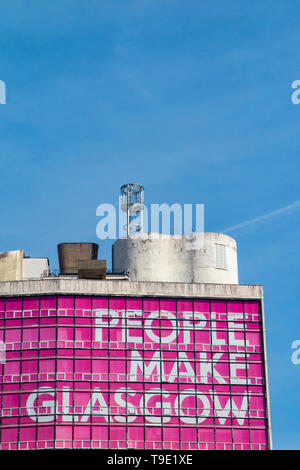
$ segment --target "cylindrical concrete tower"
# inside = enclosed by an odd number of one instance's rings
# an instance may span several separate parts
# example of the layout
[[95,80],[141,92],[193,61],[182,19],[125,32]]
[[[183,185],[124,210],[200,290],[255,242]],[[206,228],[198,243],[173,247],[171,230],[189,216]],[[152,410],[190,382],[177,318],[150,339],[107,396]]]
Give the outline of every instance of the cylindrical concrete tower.
[[218,233],[204,233],[204,242],[202,247],[197,249],[190,249],[189,236],[159,234],[155,233],[141,234],[137,237],[120,238],[113,246],[113,272],[128,272],[131,281],[139,281],[203,283],[238,284],[237,247],[234,239],[226,235]]

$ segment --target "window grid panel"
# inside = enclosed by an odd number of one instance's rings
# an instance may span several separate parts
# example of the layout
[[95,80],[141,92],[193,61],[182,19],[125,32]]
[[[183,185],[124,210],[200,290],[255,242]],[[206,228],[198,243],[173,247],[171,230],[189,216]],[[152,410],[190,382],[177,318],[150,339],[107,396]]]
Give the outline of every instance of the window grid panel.
[[[3,327],[4,341],[8,336],[7,360],[1,378],[1,436],[2,448],[49,448],[53,447],[82,448],[138,448],[199,449],[268,448],[264,370],[260,309],[258,303],[230,301],[202,301],[204,312],[199,311],[199,299],[144,299],[58,296],[38,297],[38,308],[29,309],[23,298],[4,303]],[[18,406],[4,407],[4,400],[13,400],[18,395]],[[54,360],[54,372],[44,372]],[[98,400],[107,396],[106,409]],[[35,399],[28,404],[35,390],[40,390]],[[14,366],[20,361],[19,373],[14,373]],[[101,341],[95,341],[101,328]],[[60,334],[68,334],[64,342]],[[86,403],[77,404],[83,397]],[[14,318],[19,324],[9,323]]]

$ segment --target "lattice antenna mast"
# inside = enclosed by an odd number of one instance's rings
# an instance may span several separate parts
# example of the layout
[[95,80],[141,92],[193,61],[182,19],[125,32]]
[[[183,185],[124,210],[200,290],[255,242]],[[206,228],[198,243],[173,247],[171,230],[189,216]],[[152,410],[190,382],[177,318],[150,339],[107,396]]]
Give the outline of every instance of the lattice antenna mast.
[[122,186],[121,189],[122,204],[121,205],[122,210],[127,213],[127,223],[124,228],[127,234],[127,238],[135,234],[143,231],[143,222],[144,200],[144,187],[139,184],[130,183]]

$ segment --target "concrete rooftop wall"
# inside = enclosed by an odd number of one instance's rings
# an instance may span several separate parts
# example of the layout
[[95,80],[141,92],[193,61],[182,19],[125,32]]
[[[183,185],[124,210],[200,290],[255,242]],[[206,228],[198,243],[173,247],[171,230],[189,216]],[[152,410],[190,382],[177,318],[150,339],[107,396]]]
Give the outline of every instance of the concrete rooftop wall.
[[49,294],[91,295],[150,296],[185,297],[240,299],[262,299],[263,295],[263,288],[259,285],[214,284],[201,284],[165,282],[135,282],[123,280],[96,280],[74,279],[66,279],[54,278],[43,280],[26,280],[15,282],[0,282],[0,296],[30,295]]
[[22,279],[23,273],[23,259],[25,254],[23,250],[18,250],[14,251],[4,252],[0,253],[0,281],[16,281]]

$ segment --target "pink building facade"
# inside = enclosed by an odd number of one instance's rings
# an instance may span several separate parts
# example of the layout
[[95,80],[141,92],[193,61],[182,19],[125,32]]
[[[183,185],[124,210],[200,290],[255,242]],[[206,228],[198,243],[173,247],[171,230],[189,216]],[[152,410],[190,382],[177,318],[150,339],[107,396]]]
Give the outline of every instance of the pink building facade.
[[232,299],[200,296],[160,295],[81,294],[80,289],[74,294],[50,293],[52,294],[3,295],[0,299],[0,338],[6,349],[0,365],[1,422],[0,440],[2,449],[85,448],[104,449],[220,449],[263,450],[271,448],[262,298],[249,297]]

